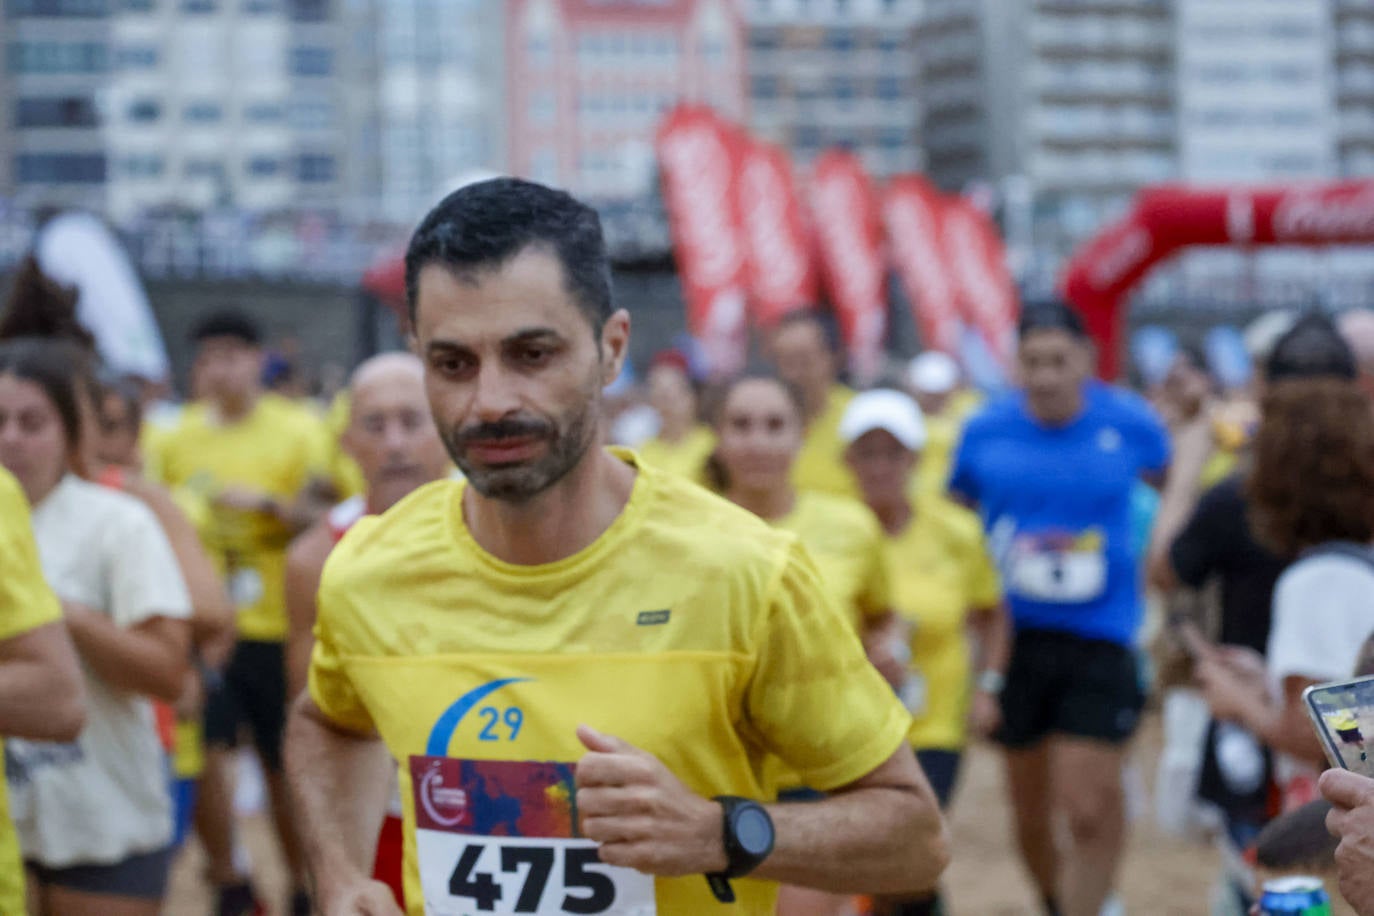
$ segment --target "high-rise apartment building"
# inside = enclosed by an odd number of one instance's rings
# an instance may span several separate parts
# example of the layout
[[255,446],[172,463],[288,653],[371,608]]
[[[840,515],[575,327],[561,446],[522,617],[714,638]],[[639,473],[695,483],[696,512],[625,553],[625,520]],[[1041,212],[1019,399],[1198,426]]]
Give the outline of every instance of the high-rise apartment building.
[[920,169],[922,162],[919,129],[916,34],[920,0],[741,0],[748,35],[749,125],[755,134],[790,149],[798,164],[806,166],[825,148],[844,145],[859,154],[870,172],[881,177]]
[[1335,46],[1335,63],[1334,84],[1339,123],[1338,147],[1341,171],[1345,175],[1374,175],[1374,4],[1363,0],[1333,0],[1333,31]]
[[733,0],[509,0],[506,26],[507,110],[509,168],[513,173],[562,187],[596,200],[624,200],[648,195],[654,185],[652,138],[662,115],[680,100],[709,104],[728,117],[741,120],[745,114],[743,29]]
[[105,86],[109,83],[112,66],[108,37],[111,0],[8,0],[0,10],[0,51],[4,56],[0,94],[0,194],[30,204],[101,207],[110,165],[102,131]]

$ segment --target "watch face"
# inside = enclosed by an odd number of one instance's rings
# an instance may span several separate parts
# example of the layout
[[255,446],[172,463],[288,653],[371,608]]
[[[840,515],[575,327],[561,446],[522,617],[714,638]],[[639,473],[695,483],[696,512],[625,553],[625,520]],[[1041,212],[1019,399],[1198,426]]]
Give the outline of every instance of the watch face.
[[771,851],[774,837],[774,829],[770,818],[762,809],[750,807],[739,810],[734,824],[736,838],[741,848],[751,855],[765,855]]

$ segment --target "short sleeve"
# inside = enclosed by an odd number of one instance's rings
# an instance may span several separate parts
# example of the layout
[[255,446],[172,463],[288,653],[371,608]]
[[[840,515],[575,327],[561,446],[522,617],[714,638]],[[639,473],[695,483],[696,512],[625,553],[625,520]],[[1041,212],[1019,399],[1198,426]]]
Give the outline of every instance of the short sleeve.
[[866,657],[850,624],[824,593],[815,566],[799,545],[792,545],[755,632],[756,661],[745,699],[748,725],[764,748],[799,773],[805,785],[824,791],[850,784],[878,768],[905,742],[911,717]]
[[17,483],[4,471],[0,470],[0,639],[8,639],[61,619],[60,603],[45,581],[31,527],[28,505]]
[[[1184,585],[1194,589],[1201,588],[1211,576],[1219,570],[1223,551],[1233,542],[1222,530],[1228,520],[1218,513],[1226,511],[1224,487],[1228,485],[1224,482],[1205,493],[1184,526],[1169,548],[1169,558],[1175,574]],[[1233,511],[1244,511],[1243,506],[1235,506]]]
[[858,604],[861,611],[866,617],[884,614],[893,609],[892,578],[889,551],[885,548],[883,531],[875,518],[870,518],[866,527],[864,542],[865,546],[866,566],[862,588],[859,595]]
[[968,424],[960,436],[955,452],[947,489],[950,496],[956,500],[971,505],[976,505],[981,497],[975,465],[977,442],[976,432],[972,424]]
[[360,733],[373,733],[376,729],[371,716],[345,670],[344,655],[340,647],[340,641],[351,607],[338,583],[337,574],[331,575],[331,565],[327,563],[322,578],[317,601],[318,610],[314,631],[315,638],[308,675],[308,690],[311,698],[324,716],[342,728]]
[[970,543],[965,562],[967,599],[969,607],[975,609],[983,609],[995,607],[1003,601],[1003,595],[1000,578],[981,530],[979,528]]
[[155,616],[183,619],[191,617],[191,603],[185,581],[169,541],[155,516],[144,506],[127,496],[129,503],[121,508],[123,515],[116,523],[106,525],[106,546],[110,584],[110,616],[120,627],[131,627]]
[[1301,677],[1319,681],[1342,680],[1353,676],[1361,646],[1374,630],[1374,608],[1368,597],[1374,589],[1374,576],[1363,561],[1339,556],[1314,556],[1295,563],[1280,579],[1274,591],[1273,620],[1267,651],[1269,669],[1279,682],[1288,677]]
[[1167,469],[1170,459],[1170,439],[1164,423],[1152,407],[1143,399],[1135,395],[1129,395],[1129,402],[1135,419],[1132,425],[1132,435],[1141,473],[1152,474],[1160,473]]

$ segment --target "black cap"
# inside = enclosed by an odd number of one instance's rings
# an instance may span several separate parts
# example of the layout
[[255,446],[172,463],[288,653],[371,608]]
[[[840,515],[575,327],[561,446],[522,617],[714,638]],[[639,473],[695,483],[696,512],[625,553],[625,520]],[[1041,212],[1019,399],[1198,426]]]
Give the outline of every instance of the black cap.
[[1352,380],[1357,377],[1356,361],[1350,347],[1329,317],[1317,312],[1310,312],[1298,319],[1291,328],[1276,341],[1269,355],[1265,369],[1265,380],[1272,382],[1286,379],[1324,377]]
[[1076,338],[1084,339],[1088,336],[1081,318],[1077,312],[1067,304],[1057,300],[1044,300],[1024,304],[1018,323],[1018,336],[1023,339],[1033,332],[1055,330],[1064,331]]
[[199,344],[210,338],[225,337],[235,338],[249,345],[256,346],[261,345],[263,338],[262,330],[257,322],[240,310],[231,308],[215,312],[202,319],[195,327],[191,335],[192,342]]

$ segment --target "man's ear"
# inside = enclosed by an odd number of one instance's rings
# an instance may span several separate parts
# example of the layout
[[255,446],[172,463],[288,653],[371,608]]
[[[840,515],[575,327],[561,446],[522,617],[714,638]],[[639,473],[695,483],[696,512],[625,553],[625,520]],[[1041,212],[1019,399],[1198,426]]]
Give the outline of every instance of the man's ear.
[[630,335],[630,316],[626,310],[620,309],[613,313],[603,324],[599,338],[602,364],[602,387],[609,385],[619,377],[627,358]]

